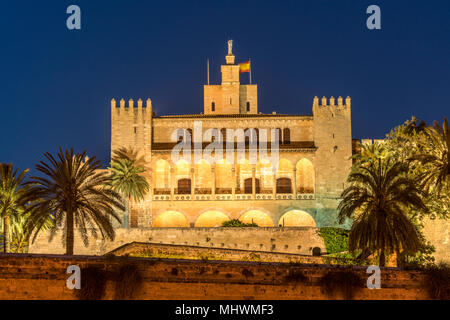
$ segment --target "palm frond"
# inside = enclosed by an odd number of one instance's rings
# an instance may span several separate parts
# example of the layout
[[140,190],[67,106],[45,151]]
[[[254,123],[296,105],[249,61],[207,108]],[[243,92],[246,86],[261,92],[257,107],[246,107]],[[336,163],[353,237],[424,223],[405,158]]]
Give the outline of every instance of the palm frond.
[[[79,232],[85,245],[88,245],[88,229],[95,235],[99,234],[105,239],[114,239],[114,230],[111,224],[111,219],[120,220],[116,212],[125,210],[124,205],[120,195],[116,191],[103,187],[111,182],[109,174],[99,171],[101,164],[95,157],[88,158],[85,151],[81,153],[74,153],[73,149],[63,151],[60,147],[56,157],[48,153],[43,154],[48,162],[42,161],[35,167],[43,176],[33,176],[29,182],[30,192],[35,200],[31,205],[33,212],[27,222],[26,227],[30,232],[33,242],[40,231],[47,229],[52,237],[59,228],[63,228],[63,242],[67,249],[69,244],[73,249],[73,238],[67,239],[68,234],[73,234],[67,218],[67,214],[73,214],[74,228]],[[48,219],[53,220],[53,225],[48,226]]]

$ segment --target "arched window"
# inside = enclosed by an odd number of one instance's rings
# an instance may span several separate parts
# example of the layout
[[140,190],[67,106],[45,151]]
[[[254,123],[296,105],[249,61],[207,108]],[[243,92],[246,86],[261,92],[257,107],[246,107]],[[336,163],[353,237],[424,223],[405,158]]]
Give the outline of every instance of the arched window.
[[191,192],[191,179],[187,179],[186,178],[182,179],[179,179],[178,182],[178,194],[190,194]]
[[250,112],[250,102],[247,102],[246,105],[246,111],[249,112]]
[[283,131],[283,138],[284,144],[290,144],[290,130],[289,128],[285,128]]
[[226,128],[223,128],[219,131],[221,131],[222,141],[225,142],[226,142]]
[[250,139],[249,134],[245,134],[246,133],[250,132],[249,131],[249,129],[247,128],[244,129],[245,138],[245,146],[248,146],[249,144]]
[[211,142],[214,142],[218,140],[220,141],[220,139],[218,139],[219,134],[220,130],[216,128],[212,128],[211,131]]
[[161,159],[156,162],[153,174],[154,174],[154,186],[153,184],[155,194],[170,194],[170,165],[168,161]]
[[313,164],[308,159],[304,158],[297,162],[296,169],[297,188],[298,193],[307,194],[309,193],[312,194],[314,193],[315,180],[315,176]]
[[281,194],[292,193],[291,180],[292,179],[286,178],[278,178],[277,181],[276,192]]
[[282,144],[282,133],[281,128],[277,128],[276,131],[277,129],[278,136],[279,144]]
[[184,139],[184,129],[179,128],[178,130],[177,128],[177,134],[178,142],[182,142]]
[[[244,180],[244,193],[247,194],[252,194],[253,190],[252,189],[252,178],[248,178]],[[255,193],[260,193],[260,180],[255,178]]]
[[232,192],[232,188],[234,184],[233,182],[232,169],[232,165],[224,159],[217,161],[215,166],[216,178],[216,193],[219,194],[231,194]]
[[208,161],[202,159],[194,165],[194,169],[195,181],[195,186],[194,186],[196,194],[210,194],[212,189],[212,182],[213,178],[211,170],[211,166]]
[[186,141],[191,141],[192,143],[193,139],[193,134],[192,136],[193,132],[191,128],[188,128],[187,131],[188,134],[189,132],[189,138],[191,139]]
[[214,112],[215,112],[215,102],[212,102],[211,105],[211,111]]

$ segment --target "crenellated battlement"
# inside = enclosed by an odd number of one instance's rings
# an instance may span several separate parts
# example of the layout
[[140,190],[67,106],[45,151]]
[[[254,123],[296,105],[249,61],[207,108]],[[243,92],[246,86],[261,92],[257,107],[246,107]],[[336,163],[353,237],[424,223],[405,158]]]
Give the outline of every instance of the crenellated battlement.
[[139,150],[143,150],[145,154],[151,153],[152,127],[153,112],[151,99],[147,99],[145,105],[142,99],[138,99],[136,104],[133,99],[129,99],[127,103],[123,98],[117,101],[113,98],[111,101],[111,152],[121,147],[132,147]]
[[351,106],[351,99],[348,95],[345,101],[345,105],[343,99],[340,95],[336,100],[332,95],[329,99],[329,103],[327,103],[327,99],[324,95],[320,100],[320,104],[319,102],[319,98],[315,95],[313,102],[313,107],[338,107],[342,107],[346,108]]
[[142,99],[138,99],[137,104],[136,106],[133,99],[129,99],[127,105],[123,98],[119,101],[119,105],[117,105],[117,101],[113,98],[111,101],[111,106],[112,108],[131,109],[138,108],[136,109],[146,108],[150,110],[152,109],[152,103],[150,98],[146,99],[146,104],[144,105]]
[[332,96],[327,99],[325,96],[320,99],[316,95],[313,102],[314,132],[314,143],[317,148],[315,166],[319,168],[316,174],[316,188],[320,193],[327,194],[339,197],[345,187],[345,183],[347,176],[351,169],[352,163],[351,159],[352,153],[351,118],[351,100],[349,96],[345,100],[340,96],[336,99]]

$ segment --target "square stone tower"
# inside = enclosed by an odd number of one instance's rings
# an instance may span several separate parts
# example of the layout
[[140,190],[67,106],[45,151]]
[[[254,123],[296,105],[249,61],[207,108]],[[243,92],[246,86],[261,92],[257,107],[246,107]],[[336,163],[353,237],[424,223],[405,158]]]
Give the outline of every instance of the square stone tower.
[[232,39],[228,43],[228,54],[226,57],[226,64],[221,66],[222,81],[220,85],[204,85],[204,114],[212,115],[229,114],[258,114],[257,97],[257,85],[241,85],[239,76],[240,74],[240,69],[239,65],[235,65],[235,57],[232,52]]
[[315,157],[316,179],[316,193],[325,197],[332,197],[339,198],[345,187],[347,177],[351,170],[352,164],[351,106],[351,100],[349,96],[345,100],[345,104],[342,97],[337,98],[337,105],[335,98],[332,96],[327,104],[327,98],[323,97],[320,104],[319,99],[315,96],[313,104],[314,130],[314,143],[317,148]]

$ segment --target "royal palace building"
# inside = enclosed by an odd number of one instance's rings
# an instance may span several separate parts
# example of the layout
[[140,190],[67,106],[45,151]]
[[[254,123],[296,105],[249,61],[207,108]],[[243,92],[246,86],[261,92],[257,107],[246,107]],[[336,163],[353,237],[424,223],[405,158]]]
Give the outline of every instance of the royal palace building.
[[[246,223],[255,222],[259,227],[280,226],[297,226],[320,227],[337,225],[337,206],[352,164],[351,103],[350,97],[313,98],[311,115],[281,114],[263,114],[258,111],[258,95],[257,84],[240,84],[240,66],[235,63],[233,52],[230,41],[225,63],[221,66],[222,82],[216,85],[204,84],[204,108],[202,113],[179,115],[157,115],[153,112],[151,99],[144,103],[140,98],[136,103],[132,100],[111,101],[111,151],[124,147],[135,149],[145,158],[145,176],[151,188],[144,201],[131,204],[130,214],[124,214],[124,225],[132,228],[165,227],[215,227],[230,219],[238,219]],[[182,157],[174,157],[174,153],[182,147]]]

